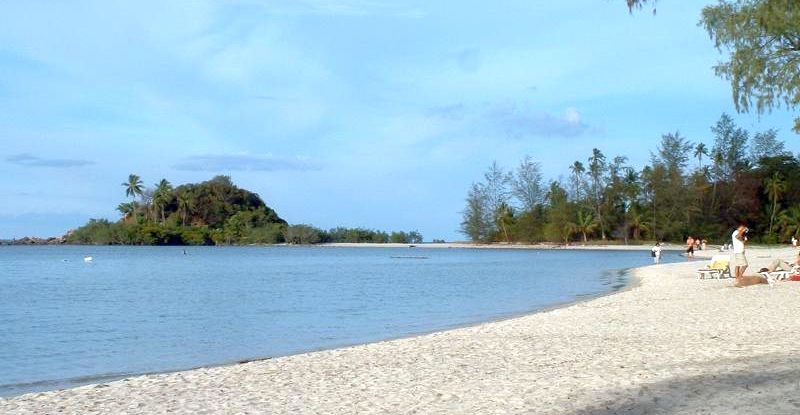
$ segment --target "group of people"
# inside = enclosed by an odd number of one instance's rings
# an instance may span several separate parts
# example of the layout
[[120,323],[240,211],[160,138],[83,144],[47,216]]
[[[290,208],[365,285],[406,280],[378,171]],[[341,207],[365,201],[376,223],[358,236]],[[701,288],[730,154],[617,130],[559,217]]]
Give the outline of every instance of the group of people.
[[[730,250],[731,258],[729,265],[735,280],[735,286],[741,287],[756,284],[766,283],[763,278],[756,276],[751,276],[745,277],[744,273],[748,266],[748,262],[745,253],[749,230],[746,224],[742,223],[735,229],[731,235],[731,244],[727,244],[723,245],[725,251]],[[693,236],[688,236],[686,243],[686,253],[688,258],[693,258],[695,250],[705,250],[707,242],[705,239],[694,238]],[[774,261],[767,270],[772,271],[789,267],[796,268],[800,268],[800,252],[794,261],[794,267],[786,261]],[[662,245],[658,241],[651,250],[651,255],[655,264],[660,263],[662,252]],[[797,247],[800,242],[793,236],[792,241],[793,246]]]
[[[689,236],[686,242],[687,248],[686,250],[687,258],[694,258],[694,250],[706,250],[707,240],[698,238],[694,238],[693,236]],[[660,242],[656,242],[656,243],[651,250],[651,255],[655,264],[660,263],[662,252],[662,246]]]
[[686,252],[688,258],[694,258],[694,250],[706,250],[707,240],[698,238],[695,238],[691,235],[687,237],[686,243],[687,247]]

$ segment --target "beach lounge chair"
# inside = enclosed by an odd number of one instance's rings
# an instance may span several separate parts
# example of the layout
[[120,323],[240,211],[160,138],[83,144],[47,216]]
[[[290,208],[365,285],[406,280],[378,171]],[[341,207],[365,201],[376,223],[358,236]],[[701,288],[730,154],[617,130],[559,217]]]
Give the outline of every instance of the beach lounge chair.
[[776,281],[788,280],[791,275],[799,274],[800,269],[797,265],[793,265],[790,270],[786,271],[787,270],[764,271],[758,273],[766,279],[770,286],[774,285]]
[[770,286],[772,286],[778,281],[785,280],[789,278],[789,276],[793,274],[791,271],[774,271],[770,272],[760,272],[759,274],[763,276],[767,281]]
[[729,262],[730,264],[730,256],[726,255],[714,255],[711,260],[711,263],[704,268],[697,270],[699,279],[714,278],[728,278],[732,277],[730,271]]

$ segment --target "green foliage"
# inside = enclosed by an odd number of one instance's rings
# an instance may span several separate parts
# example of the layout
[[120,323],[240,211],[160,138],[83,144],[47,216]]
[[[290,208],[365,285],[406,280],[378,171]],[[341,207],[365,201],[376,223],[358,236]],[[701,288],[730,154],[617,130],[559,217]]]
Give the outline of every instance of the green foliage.
[[389,243],[389,236],[386,232],[360,228],[354,228],[336,227],[322,234],[322,242],[341,243]]
[[553,181],[550,185],[550,189],[547,195],[549,206],[548,222],[545,226],[544,234],[550,242],[567,243],[575,231],[575,224],[571,221],[572,215],[572,210],[568,200],[566,190],[562,188],[558,182]]
[[90,219],[88,223],[70,233],[67,237],[67,242],[75,244],[92,244],[105,245],[112,244],[115,239],[115,234],[114,225],[105,219]]
[[[706,30],[720,52],[728,53],[727,60],[714,67],[716,75],[730,81],[733,98],[737,111],[749,111],[753,108],[760,114],[777,107],[796,108],[800,105],[800,49],[800,4],[795,0],[719,0],[716,4],[707,6],[703,9],[700,23]],[[651,3],[655,14],[655,0],[625,0],[630,11]],[[800,135],[800,116],[794,119],[794,131]]]
[[207,227],[201,226],[197,227],[185,226],[180,226],[176,228],[183,243],[187,245],[208,245],[213,244]]
[[321,242],[323,232],[313,226],[300,224],[301,225],[291,225],[285,228],[283,235],[287,243],[294,244],[315,244]]
[[478,242],[489,242],[494,230],[491,215],[491,203],[483,184],[473,183],[468,194],[466,199],[467,205],[465,209],[462,213],[463,219],[461,225],[461,231],[473,241]]
[[144,188],[140,177],[132,173],[123,184],[126,196],[133,198],[131,202],[122,203],[116,208],[122,215],[121,222],[113,223],[106,220],[93,220],[68,235],[68,242],[87,244],[187,245],[283,243],[283,229],[287,224],[255,194],[236,187],[227,176],[218,176],[207,182],[183,185],[175,189],[165,178],[158,182],[153,189]]
[[[730,229],[741,221],[749,222],[753,242],[786,241],[791,235],[800,234],[800,211],[793,206],[800,205],[800,160],[783,150],[784,146],[773,131],[752,134],[736,125],[730,117],[724,114],[712,128],[715,141],[707,166],[701,157],[708,155],[707,144],[693,142],[677,133],[664,134],[653,153],[649,164],[638,170],[629,165],[626,157],[608,157],[599,149],[593,149],[585,164],[577,160],[569,166],[570,176],[563,182],[551,182],[547,197],[530,207],[530,200],[513,191],[497,211],[490,213],[491,204],[484,194],[489,184],[478,182],[471,186],[463,213],[462,232],[473,241],[549,242],[564,243],[577,240],[614,239],[624,242],[646,239],[684,241],[689,234],[721,244],[729,241]],[[491,173],[503,170],[494,164],[483,178],[496,177]],[[493,192],[504,195],[507,189],[495,186]],[[514,175],[509,182],[514,186],[520,179]],[[529,157],[524,157],[523,164],[534,163]],[[689,163],[693,154],[698,163]],[[782,211],[786,205],[793,208]]]
[[[702,23],[720,51],[729,52],[728,61],[718,64],[715,68],[716,74],[730,81],[735,105],[740,112],[755,109],[759,114],[782,105],[788,108],[794,108],[800,105],[800,63],[800,4],[795,0],[721,0],[718,4],[703,8]],[[796,118],[794,129],[800,134],[800,118]]]
[[748,132],[742,128],[737,127],[734,123],[733,119],[727,114],[722,114],[719,120],[711,129],[715,137],[715,142],[712,151],[716,158],[715,163],[719,165],[718,171],[722,177],[727,180],[732,180],[737,173],[747,167]]
[[414,231],[407,232],[403,231],[395,232],[391,232],[389,239],[389,242],[393,243],[416,244],[424,242],[422,236],[418,231]]
[[[269,223],[286,223],[275,211],[268,207],[258,195],[235,186],[228,176],[217,176],[210,180],[197,184],[189,184],[179,186],[173,190],[176,202],[166,206],[166,215],[175,213],[182,217],[184,222],[193,224],[206,225],[213,229],[222,227],[229,218],[239,212],[262,210],[265,216],[264,220]],[[180,213],[177,200],[183,200]]]
[[[325,232],[309,225],[289,225],[256,194],[235,186],[228,176],[218,176],[208,181],[197,184],[186,184],[174,188],[165,178],[158,182],[153,189],[144,188],[139,176],[131,174],[124,184],[126,195],[135,199],[130,202],[120,203],[116,209],[123,215],[119,222],[112,223],[104,219],[93,219],[67,236],[67,242],[76,244],[177,245],[220,245],[275,244],[286,242],[294,244],[313,244],[322,242],[387,243],[391,237],[385,232],[359,228],[335,228]],[[422,235],[416,231],[392,233],[392,240],[401,240],[405,243],[422,243]]]

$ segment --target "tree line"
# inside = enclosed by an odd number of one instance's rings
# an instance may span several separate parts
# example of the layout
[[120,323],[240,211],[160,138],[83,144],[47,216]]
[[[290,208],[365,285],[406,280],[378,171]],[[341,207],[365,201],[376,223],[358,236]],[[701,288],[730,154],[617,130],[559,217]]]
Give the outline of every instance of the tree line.
[[506,170],[495,162],[487,169],[482,180],[471,185],[462,214],[461,232],[474,242],[554,242],[561,243],[615,240],[624,243],[646,240],[680,241],[691,235],[722,243],[727,239],[731,228],[742,221],[749,223],[755,242],[776,243],[800,236],[800,160],[789,152],[774,130],[752,133],[736,125],[730,116],[724,113],[712,128],[713,143],[694,142],[676,132],[663,135],[648,164],[639,169],[629,164],[626,156],[609,157],[596,147],[587,158],[570,164],[567,178],[544,182],[539,163],[527,156],[514,169]]
[[81,244],[162,245],[229,245],[289,243],[294,244],[309,244],[339,242],[360,243],[422,243],[422,235],[416,231],[385,232],[371,229],[338,227],[326,231],[309,225],[302,224],[290,225],[284,220],[255,193],[237,187],[228,176],[217,176],[207,181],[195,184],[186,184],[174,187],[165,178],[148,189],[138,175],[132,174],[122,184],[126,196],[131,201],[121,203],[116,207],[121,216],[117,222],[104,219],[92,219],[86,224],[66,234],[66,243]]

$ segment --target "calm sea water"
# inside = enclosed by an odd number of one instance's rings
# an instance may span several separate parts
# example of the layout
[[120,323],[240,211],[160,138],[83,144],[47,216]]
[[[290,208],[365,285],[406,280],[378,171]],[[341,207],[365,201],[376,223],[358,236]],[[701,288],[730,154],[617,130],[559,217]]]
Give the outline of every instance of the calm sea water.
[[[133,374],[166,371],[283,355],[405,336],[501,318],[620,289],[627,283],[623,269],[651,263],[648,252],[624,252],[436,249],[416,248],[248,247],[188,247],[158,247],[0,246],[0,396],[93,383]],[[391,258],[395,256],[422,256],[426,259]],[[94,257],[91,263],[83,262],[86,255]]]

